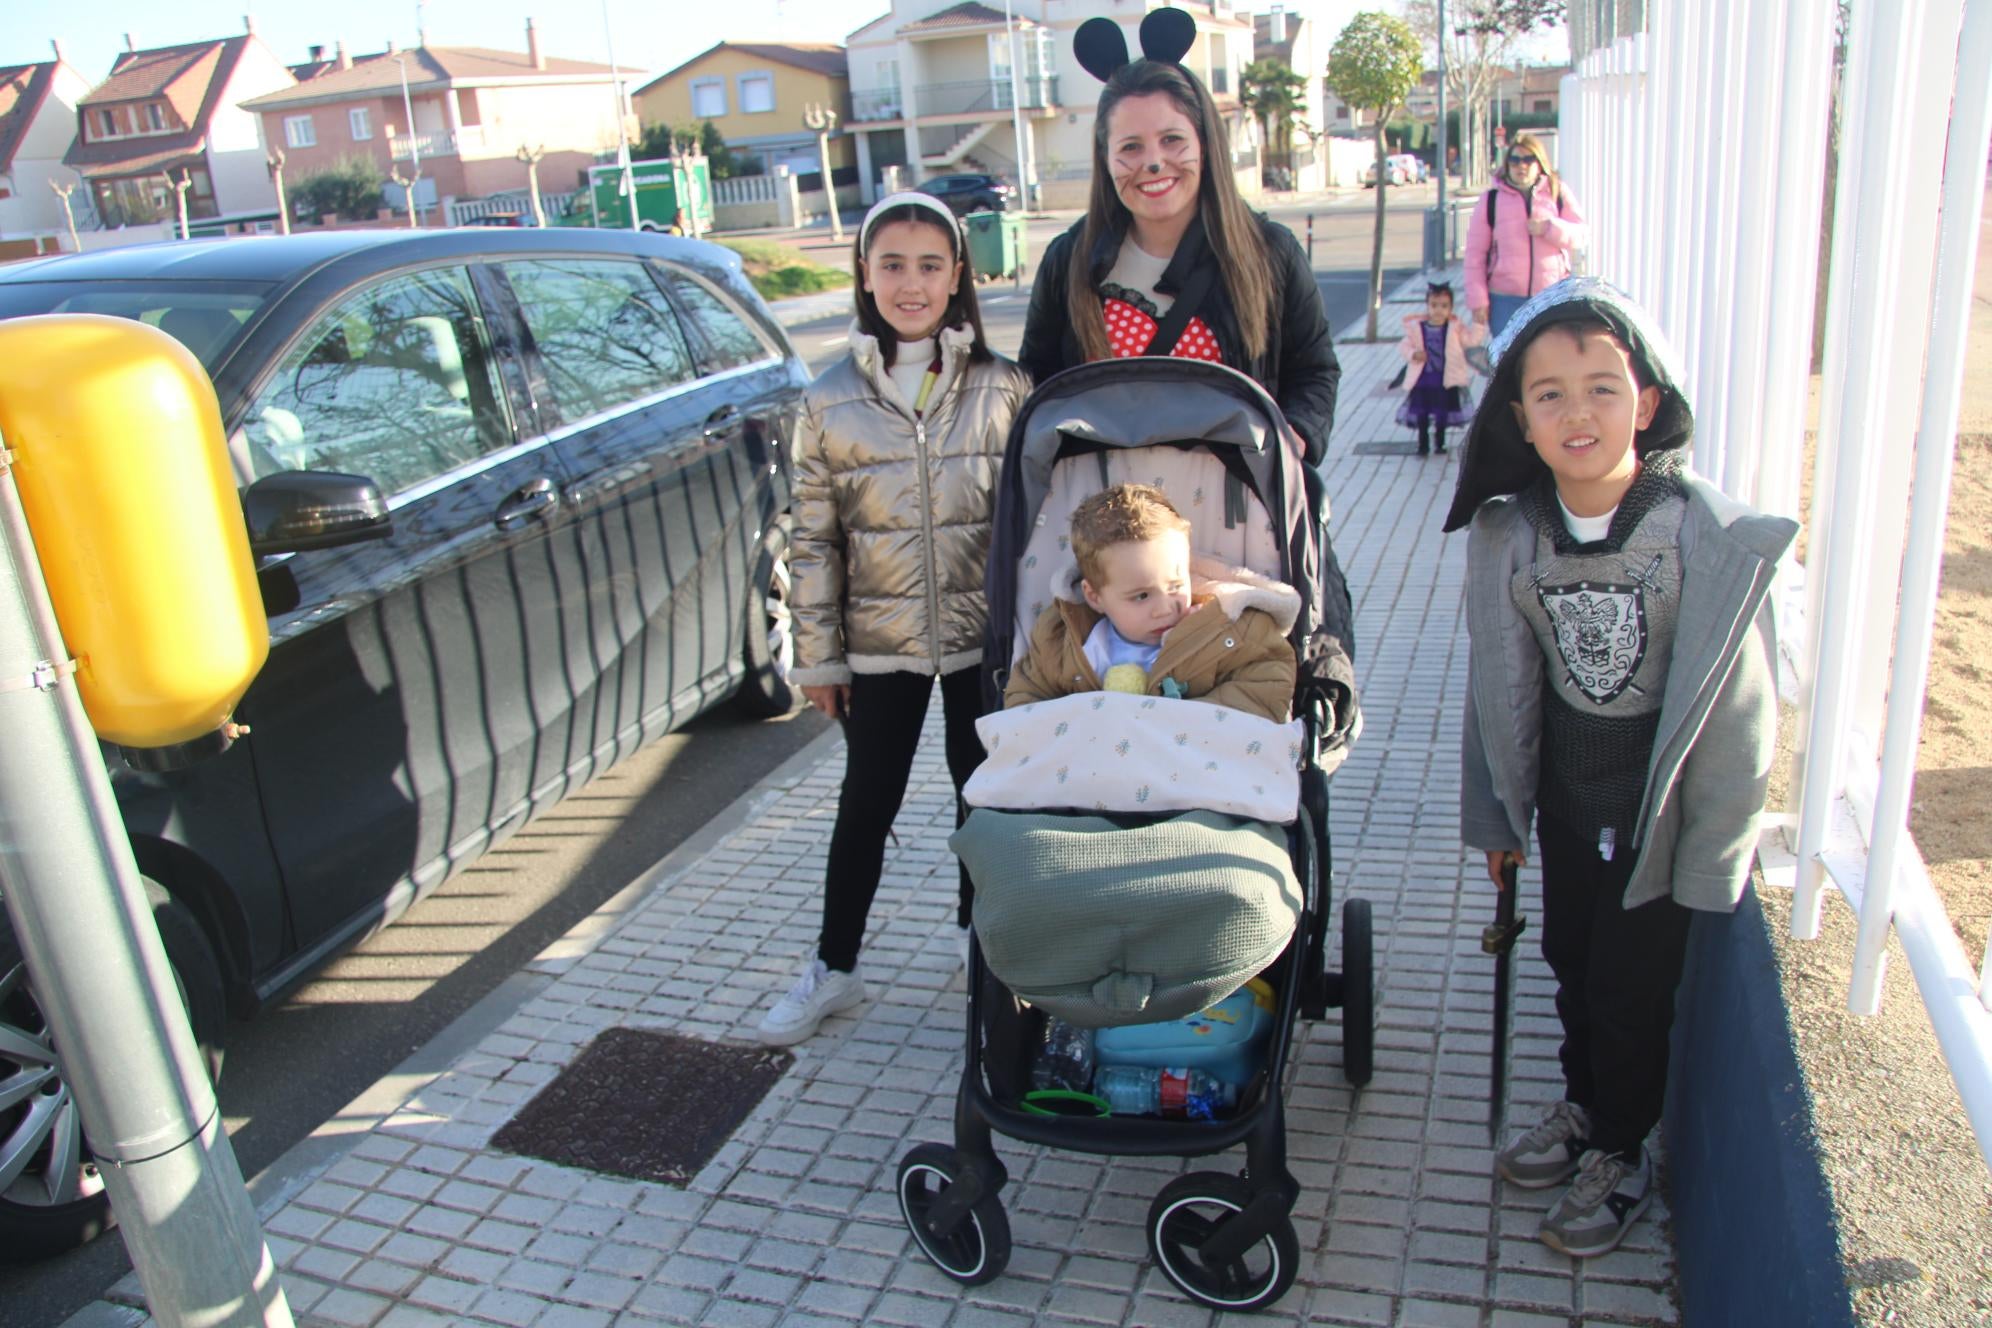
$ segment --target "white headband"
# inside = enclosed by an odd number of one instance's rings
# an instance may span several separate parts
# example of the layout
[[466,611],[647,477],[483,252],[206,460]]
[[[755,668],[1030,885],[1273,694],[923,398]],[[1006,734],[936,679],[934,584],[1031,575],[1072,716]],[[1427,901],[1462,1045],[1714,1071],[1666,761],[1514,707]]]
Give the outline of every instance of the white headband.
[[860,254],[868,253],[870,234],[878,218],[896,207],[917,206],[929,208],[941,219],[950,236],[957,258],[963,257],[963,242],[956,217],[948,207],[933,195],[917,191],[903,191],[883,197],[869,210],[861,224],[859,250]]

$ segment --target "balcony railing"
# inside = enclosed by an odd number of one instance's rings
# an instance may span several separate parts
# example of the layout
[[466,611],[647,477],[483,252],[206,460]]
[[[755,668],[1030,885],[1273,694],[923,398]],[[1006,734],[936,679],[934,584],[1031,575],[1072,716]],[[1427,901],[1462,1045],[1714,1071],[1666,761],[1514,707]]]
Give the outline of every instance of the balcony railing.
[[456,154],[457,148],[455,136],[447,133],[396,135],[388,140],[393,161],[407,160],[417,153],[423,159]]
[[[916,87],[913,100],[920,116],[982,113],[1007,113],[1013,109],[1013,83],[1006,78],[922,85]],[[852,120],[861,122],[901,119],[907,112],[907,99],[899,88],[852,91]],[[1025,109],[1041,109],[1058,106],[1057,76],[1020,78],[1014,85]]]

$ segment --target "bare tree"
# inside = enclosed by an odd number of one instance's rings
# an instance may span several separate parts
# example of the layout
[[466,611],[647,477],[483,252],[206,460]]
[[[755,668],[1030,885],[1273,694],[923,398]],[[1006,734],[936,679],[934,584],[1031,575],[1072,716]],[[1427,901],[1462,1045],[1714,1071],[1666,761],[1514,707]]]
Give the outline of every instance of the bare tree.
[[58,195],[64,212],[71,241],[71,252],[81,252],[81,247],[71,201],[71,196],[76,188],[76,184],[64,184],[50,178],[48,182],[52,190]]
[[1449,101],[1461,110],[1460,142],[1463,188],[1482,188],[1489,184],[1486,128],[1493,91],[1517,40],[1533,30],[1562,23],[1567,9],[1566,0],[1447,0],[1446,33],[1440,34],[1435,0],[1407,0],[1404,19],[1435,55],[1441,39],[1446,42],[1446,89]]

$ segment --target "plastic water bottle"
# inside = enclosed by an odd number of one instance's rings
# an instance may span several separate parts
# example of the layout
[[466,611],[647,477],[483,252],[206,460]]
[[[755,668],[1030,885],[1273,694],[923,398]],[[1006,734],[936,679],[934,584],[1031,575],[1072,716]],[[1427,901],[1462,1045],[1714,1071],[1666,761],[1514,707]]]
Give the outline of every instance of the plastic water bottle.
[[1043,1040],[1033,1059],[1030,1078],[1034,1089],[1086,1092],[1094,1077],[1094,1030],[1078,1027],[1055,1017],[1048,1017],[1045,1022]]
[[1204,1120],[1214,1119],[1236,1103],[1237,1087],[1218,1079],[1199,1069],[1122,1066],[1102,1066],[1094,1079],[1094,1093],[1108,1102],[1114,1115],[1141,1115]]

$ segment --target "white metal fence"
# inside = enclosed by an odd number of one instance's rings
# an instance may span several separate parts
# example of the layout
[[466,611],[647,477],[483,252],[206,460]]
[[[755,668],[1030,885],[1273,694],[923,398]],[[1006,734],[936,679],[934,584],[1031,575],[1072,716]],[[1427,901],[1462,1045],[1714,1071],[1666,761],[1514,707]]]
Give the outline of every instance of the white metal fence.
[[[1845,48],[1819,423],[1802,611],[1781,624],[1798,677],[1800,747],[1794,766],[1796,882],[1792,930],[1801,939],[1817,937],[1823,888],[1830,877],[1861,917],[1848,1006],[1859,1014],[1876,1010],[1891,925],[1902,945],[1987,1164],[1992,1167],[1992,962],[1973,974],[1906,827],[1926,684],[1992,116],[1992,0],[1858,0]],[[1650,306],[1681,352],[1698,423],[1693,462],[1731,493],[1778,514],[1798,515],[1834,65],[1834,0],[1688,0],[1650,7],[1650,30],[1593,51],[1563,83],[1564,168],[1594,218],[1589,267]]]
[[[533,209],[529,193],[520,192],[467,200],[453,199],[447,201],[448,224],[454,226],[465,225],[480,217],[513,213],[530,216]],[[569,215],[572,211],[578,190],[561,193],[541,193],[541,204],[548,219]]]

